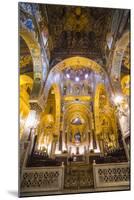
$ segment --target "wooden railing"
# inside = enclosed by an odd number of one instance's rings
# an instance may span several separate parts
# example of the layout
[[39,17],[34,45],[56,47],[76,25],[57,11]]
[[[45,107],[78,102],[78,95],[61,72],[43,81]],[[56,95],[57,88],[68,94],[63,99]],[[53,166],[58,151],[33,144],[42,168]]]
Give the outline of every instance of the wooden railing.
[[129,188],[130,182],[130,166],[128,162],[124,162],[122,163],[114,163],[96,164],[94,162],[93,167],[94,185],[95,188],[118,187],[125,186]]

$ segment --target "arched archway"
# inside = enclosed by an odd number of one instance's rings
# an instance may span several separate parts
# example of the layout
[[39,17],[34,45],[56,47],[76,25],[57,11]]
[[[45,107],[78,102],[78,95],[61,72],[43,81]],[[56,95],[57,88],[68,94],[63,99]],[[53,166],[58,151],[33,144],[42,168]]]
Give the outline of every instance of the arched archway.
[[61,98],[59,86],[57,84],[53,84],[50,89],[49,91],[52,89],[55,96],[55,135],[59,136],[57,135],[59,135],[60,127],[60,120],[61,106]]
[[[121,106],[117,106],[117,116],[119,121],[119,125],[120,127],[123,140],[124,141],[126,141],[123,139],[128,137],[129,138],[130,133],[130,128],[129,117],[130,113],[129,102],[129,84],[130,80],[129,75],[129,71],[127,71],[127,76],[123,78],[121,76],[121,71],[123,59],[125,55],[125,52],[129,46],[130,42],[130,32],[128,31],[126,31],[116,44],[115,49],[113,56],[113,59],[111,71],[111,82],[113,86],[113,88],[115,92],[115,104],[118,105],[118,104]],[[124,146],[126,153],[127,158],[129,159],[128,147],[127,147],[125,142],[124,142]],[[127,68],[131,67],[129,65],[130,62],[129,57],[129,50],[128,53],[128,58],[126,64],[124,63]],[[119,96],[121,95],[121,98],[119,98],[120,100],[119,99],[117,103],[116,96],[118,97]]]
[[20,97],[19,95],[20,101],[19,107],[20,111],[20,137],[21,139],[24,133],[24,128],[26,120],[27,117],[30,111],[30,105],[29,103],[30,95],[33,85],[33,79],[30,77],[26,75],[20,75]]
[[[76,154],[79,152],[80,154],[84,154],[84,152],[89,150],[90,143],[92,143],[92,139],[93,123],[93,118],[92,113],[89,108],[85,104],[77,103],[72,103],[66,107],[64,111],[63,120],[62,139],[62,148],[63,150],[66,149],[68,150],[68,153],[72,153]],[[78,139],[77,137],[78,135]]]
[[[41,114],[41,120],[43,123],[44,124],[43,120],[44,121],[48,123],[46,124],[49,125],[49,119],[52,118],[53,118],[53,129],[54,133],[53,134],[57,136],[59,136],[60,126],[60,121],[61,105],[61,98],[60,91],[58,85],[54,84],[53,84],[49,90],[48,97],[46,102],[44,106],[44,110]],[[47,120],[48,118],[48,122]]]
[[61,100],[60,91],[58,85],[54,84],[53,84],[49,90],[48,97],[45,105],[44,106],[44,110],[41,114],[40,112],[40,123],[38,127],[38,129],[37,144],[39,149],[42,148],[46,148],[47,151],[49,155],[53,152],[50,151],[55,151],[55,147],[52,146],[55,146],[57,141],[58,141],[60,133],[60,124],[61,106]]

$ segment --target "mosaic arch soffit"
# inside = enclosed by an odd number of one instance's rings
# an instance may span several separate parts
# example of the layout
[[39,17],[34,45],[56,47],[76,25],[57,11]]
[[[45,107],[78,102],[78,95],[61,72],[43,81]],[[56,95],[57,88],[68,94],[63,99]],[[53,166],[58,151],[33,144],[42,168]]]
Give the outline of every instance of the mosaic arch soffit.
[[20,31],[20,36],[23,38],[27,45],[30,51],[33,61],[34,78],[35,79],[37,78],[42,79],[42,68],[41,57],[41,53],[39,45],[35,40],[32,33],[28,32],[25,28],[21,28]]
[[121,38],[117,41],[115,50],[114,52],[112,66],[111,71],[111,75],[110,75],[112,80],[112,84],[115,90],[116,91],[120,91],[120,87],[119,89],[120,83],[121,67],[122,62],[124,53],[126,48],[130,41],[130,34],[128,30],[127,32],[125,32]]

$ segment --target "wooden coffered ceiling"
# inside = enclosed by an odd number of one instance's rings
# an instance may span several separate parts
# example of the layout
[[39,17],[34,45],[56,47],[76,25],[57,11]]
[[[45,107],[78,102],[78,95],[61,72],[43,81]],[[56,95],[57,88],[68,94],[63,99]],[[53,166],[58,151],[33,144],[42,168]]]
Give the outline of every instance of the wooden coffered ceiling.
[[106,42],[106,35],[109,29],[113,12],[113,9],[96,8],[82,7],[71,6],[55,5],[46,5],[46,10],[48,19],[48,23],[49,33],[52,41],[53,47],[51,50],[51,55],[52,61],[55,57],[55,59],[62,59],[74,55],[80,55],[88,57],[97,61],[102,59]]

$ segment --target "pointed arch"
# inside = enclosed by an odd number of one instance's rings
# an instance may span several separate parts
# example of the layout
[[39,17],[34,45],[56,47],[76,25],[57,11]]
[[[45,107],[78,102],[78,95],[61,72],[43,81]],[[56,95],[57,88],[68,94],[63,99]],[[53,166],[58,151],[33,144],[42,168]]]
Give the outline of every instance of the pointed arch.
[[97,73],[104,75],[106,73],[105,71],[99,64],[92,60],[91,59],[79,56],[75,56],[70,58],[65,59],[54,66],[51,70],[47,79],[44,90],[45,92],[45,93],[43,92],[41,97],[40,100],[40,104],[44,105],[47,98],[49,89],[50,89],[51,85],[56,83],[57,84],[60,86],[60,77],[61,71],[68,67],[76,68],[85,67],[85,66],[91,70],[95,71]]
[[124,54],[125,51],[130,41],[130,35],[129,31],[128,31],[124,33],[122,37],[118,40],[115,46],[114,54],[113,55],[111,72],[110,76],[112,81],[113,89],[114,87],[115,92],[121,91],[121,86],[120,82],[121,74],[121,66]]
[[[56,84],[52,84],[50,88],[48,93],[53,90],[54,97],[55,99],[54,98],[55,102],[55,122],[54,124],[55,128],[54,126],[55,131],[55,135],[59,135],[60,127],[60,120],[61,106],[61,98],[59,86]],[[47,101],[45,106],[46,107],[47,105]],[[47,100],[48,102],[48,99]]]

